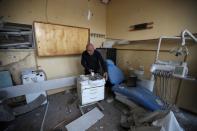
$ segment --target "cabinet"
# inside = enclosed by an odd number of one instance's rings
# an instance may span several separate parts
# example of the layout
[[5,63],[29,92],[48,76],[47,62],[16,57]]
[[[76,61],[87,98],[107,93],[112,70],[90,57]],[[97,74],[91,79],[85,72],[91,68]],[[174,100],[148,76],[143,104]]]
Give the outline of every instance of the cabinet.
[[94,76],[86,75],[81,75],[81,76],[77,78],[77,88],[78,96],[80,100],[80,104],[83,105],[84,105],[96,102],[104,99],[105,83],[105,79],[101,77],[103,76],[98,75]]

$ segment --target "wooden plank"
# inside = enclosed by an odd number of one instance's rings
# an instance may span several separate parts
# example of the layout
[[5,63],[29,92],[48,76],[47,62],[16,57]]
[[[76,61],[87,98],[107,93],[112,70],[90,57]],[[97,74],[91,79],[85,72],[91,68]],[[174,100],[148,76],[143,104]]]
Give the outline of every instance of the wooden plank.
[[95,108],[87,113],[83,115],[69,124],[67,125],[66,126],[67,130],[70,131],[84,131],[91,127],[93,125],[105,115],[96,107],[97,108]]
[[76,27],[61,25],[54,24],[48,23],[34,22],[35,39],[37,44],[38,55],[41,56],[53,56],[66,55],[81,54],[84,49],[89,41],[89,29],[87,28]]
[[7,98],[10,98],[19,96],[27,94],[36,93],[45,91],[53,89],[55,89],[63,87],[68,87],[76,85],[76,77],[74,76],[72,77],[68,77],[57,79],[49,80],[36,83],[33,83],[22,85],[13,86],[5,88],[0,89],[0,91],[5,91],[7,94]]

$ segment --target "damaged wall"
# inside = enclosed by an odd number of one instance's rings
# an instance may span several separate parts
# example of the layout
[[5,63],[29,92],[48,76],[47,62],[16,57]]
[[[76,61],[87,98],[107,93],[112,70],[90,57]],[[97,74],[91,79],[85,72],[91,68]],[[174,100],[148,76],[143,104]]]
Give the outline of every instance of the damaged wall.
[[[174,36],[179,35],[182,30],[186,28],[195,34],[197,31],[196,23],[197,21],[196,9],[197,1],[195,0],[186,0],[188,1],[180,0],[147,0],[126,0],[122,1],[118,0],[112,0],[107,8],[107,37],[110,38],[117,39],[140,40],[152,39],[157,38],[162,35],[167,35]],[[129,26],[146,22],[154,22],[153,29],[144,30],[140,31],[135,31],[129,32]]]
[[[92,0],[89,2],[86,0],[27,0],[2,0],[0,3],[0,16],[3,16],[4,21],[27,24],[31,24],[35,21],[41,21],[54,23],[59,24],[75,26],[90,28],[90,33],[97,33],[106,35],[106,5],[102,4],[97,0]],[[32,57],[28,58],[28,62],[22,64],[15,68],[15,71],[12,71],[12,74],[18,74],[22,68],[31,67],[35,67],[36,63],[40,69],[44,69],[47,75],[48,79],[58,78],[68,76],[77,75],[83,73],[83,69],[80,63],[80,55],[70,56],[46,57],[37,57],[36,53],[36,60]],[[1,50],[0,60],[2,65],[11,63],[16,61],[24,57],[29,51],[27,50],[24,52],[19,50],[15,51],[10,51],[8,52],[4,50],[3,53]],[[106,38],[92,37],[91,36],[90,41],[94,43],[96,47],[100,47],[101,44]],[[87,12],[89,8],[92,11],[93,15],[90,21],[87,20]],[[19,76],[13,75],[17,79],[16,83],[20,83],[18,82]],[[13,59],[8,59],[11,57]],[[32,53],[32,51],[29,52]]]
[[21,73],[20,71],[24,68],[29,68],[36,67],[35,56],[34,50],[30,49],[24,50],[26,49],[20,49],[22,50],[14,49],[16,50],[9,49],[11,50],[1,50],[0,53],[0,59],[1,61],[0,70],[9,70],[12,75],[12,76],[14,83],[12,84],[19,84],[21,83],[21,79],[20,75]]

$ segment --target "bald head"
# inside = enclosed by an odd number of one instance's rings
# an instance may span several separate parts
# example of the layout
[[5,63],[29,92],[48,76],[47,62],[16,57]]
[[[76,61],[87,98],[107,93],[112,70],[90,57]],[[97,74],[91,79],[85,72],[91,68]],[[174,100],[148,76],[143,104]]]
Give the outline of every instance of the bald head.
[[91,43],[90,43],[86,45],[86,51],[87,51],[89,55],[93,55],[95,48],[94,50],[94,45]]

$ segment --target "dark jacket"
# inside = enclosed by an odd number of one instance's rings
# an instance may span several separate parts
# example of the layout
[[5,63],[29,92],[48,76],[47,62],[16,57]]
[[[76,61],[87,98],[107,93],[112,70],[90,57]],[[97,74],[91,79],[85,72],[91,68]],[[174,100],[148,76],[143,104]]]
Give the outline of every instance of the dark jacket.
[[100,71],[100,66],[101,66],[103,71],[106,72],[107,72],[107,69],[106,64],[103,59],[100,53],[96,50],[95,49],[93,55],[89,55],[87,51],[84,51],[82,54],[81,63],[82,65],[85,69],[85,74],[90,74],[89,70],[92,69],[95,73],[99,73]]

